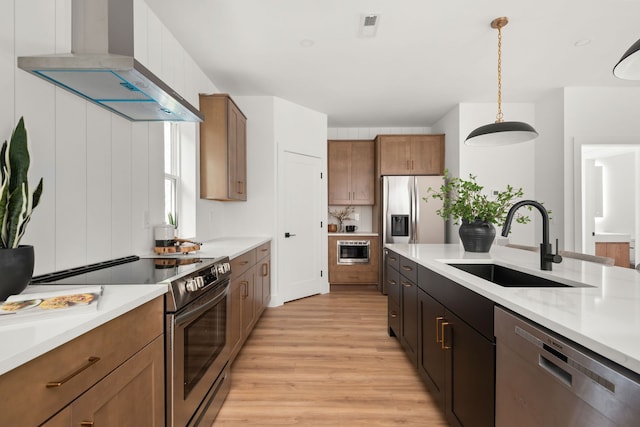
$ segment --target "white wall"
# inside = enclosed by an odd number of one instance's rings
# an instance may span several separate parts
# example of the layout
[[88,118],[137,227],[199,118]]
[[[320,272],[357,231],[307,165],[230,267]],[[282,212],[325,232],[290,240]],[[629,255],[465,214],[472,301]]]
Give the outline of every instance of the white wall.
[[[150,251],[153,243],[152,225],[164,222],[163,149],[163,123],[132,123],[16,68],[16,56],[60,53],[68,53],[71,48],[71,0],[13,0],[4,2],[0,22],[0,88],[3,94],[0,104],[0,131],[3,139],[8,139],[19,118],[24,116],[28,134],[31,157],[30,182],[34,185],[40,177],[44,177],[44,190],[40,204],[35,210],[22,243],[34,245],[36,257],[35,274],[43,273],[111,258]],[[197,93],[216,89],[163,26],[142,0],[136,0],[136,53],[157,76],[165,77],[193,103],[197,104]],[[181,125],[195,134],[195,124]]]
[[[534,144],[535,148],[535,199],[542,202],[552,211],[549,232],[553,243],[557,237],[560,248],[572,249],[573,243],[566,240],[565,225],[564,168],[564,89],[558,89],[542,97],[536,104],[536,129],[539,135]],[[541,232],[538,224],[536,235]]]
[[[464,103],[459,105],[459,177],[468,178],[469,174],[475,175],[479,184],[483,186],[488,195],[494,190],[505,190],[508,185],[518,188],[522,188],[524,192],[524,198],[535,199],[534,141],[512,145],[493,147],[477,147],[464,145],[464,140],[469,133],[479,126],[494,122],[495,118],[496,104],[484,103],[474,104]],[[524,208],[522,214],[528,215],[532,220],[532,224],[523,225],[514,223],[509,237],[511,242],[530,245],[535,245],[541,242],[541,235],[537,233],[535,225],[540,219],[540,215],[535,211],[529,212]],[[535,109],[533,104],[514,104],[503,104],[505,120],[514,121],[523,121],[535,127]],[[498,238],[501,230],[497,228],[496,233]]]
[[595,232],[625,233],[635,237],[636,209],[637,188],[635,180],[636,160],[636,155],[625,154],[597,159],[597,163],[603,167],[603,198],[604,216],[595,220]]

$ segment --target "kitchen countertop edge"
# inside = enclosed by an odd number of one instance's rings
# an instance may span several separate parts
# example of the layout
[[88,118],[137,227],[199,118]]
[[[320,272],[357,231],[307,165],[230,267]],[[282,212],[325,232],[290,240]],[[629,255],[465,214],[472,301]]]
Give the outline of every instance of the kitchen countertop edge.
[[[36,316],[26,317],[19,323],[12,319],[5,319],[9,322],[4,322],[0,318],[0,338],[3,342],[12,344],[0,347],[0,375],[10,371],[122,315],[166,293],[168,289],[167,284],[153,284],[151,285],[116,285],[104,286],[97,311],[86,313],[60,313],[59,317],[52,317],[40,318]],[[52,286],[30,286],[30,291],[52,291]],[[10,337],[36,337],[30,341],[22,340],[16,342]]]

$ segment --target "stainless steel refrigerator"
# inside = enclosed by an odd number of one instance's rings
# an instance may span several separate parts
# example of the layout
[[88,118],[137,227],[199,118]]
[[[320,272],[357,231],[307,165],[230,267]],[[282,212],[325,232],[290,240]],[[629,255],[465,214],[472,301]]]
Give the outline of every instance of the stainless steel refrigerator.
[[[442,206],[442,201],[430,198],[427,203],[422,199],[428,196],[428,188],[439,189],[443,182],[443,176],[383,176],[381,180],[381,215],[383,256],[380,258],[385,265],[384,246],[388,243],[445,243],[445,221],[437,215],[436,210]],[[386,294],[386,284],[383,278],[382,283],[382,292]]]

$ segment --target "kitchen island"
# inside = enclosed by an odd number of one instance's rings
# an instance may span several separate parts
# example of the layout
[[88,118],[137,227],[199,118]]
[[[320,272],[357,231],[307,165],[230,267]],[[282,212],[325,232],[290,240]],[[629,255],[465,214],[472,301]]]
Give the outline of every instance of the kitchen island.
[[[537,253],[494,245],[489,253],[466,253],[460,244],[387,244],[387,248],[417,263],[508,309],[573,341],[640,375],[640,272],[631,269],[605,266],[594,263],[572,259],[565,259],[559,264],[553,264],[553,271],[541,271],[539,267],[540,261]],[[525,288],[503,287],[479,278],[451,266],[447,263],[493,263],[569,285],[562,288]]]

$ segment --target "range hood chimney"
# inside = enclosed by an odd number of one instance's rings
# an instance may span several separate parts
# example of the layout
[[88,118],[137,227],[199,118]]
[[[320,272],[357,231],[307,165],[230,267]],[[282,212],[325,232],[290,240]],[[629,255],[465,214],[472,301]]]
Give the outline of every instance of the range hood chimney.
[[133,0],[72,0],[72,53],[66,54],[18,57],[18,67],[82,97],[131,121],[178,121],[201,122],[205,118],[199,111],[134,58],[134,21]]

